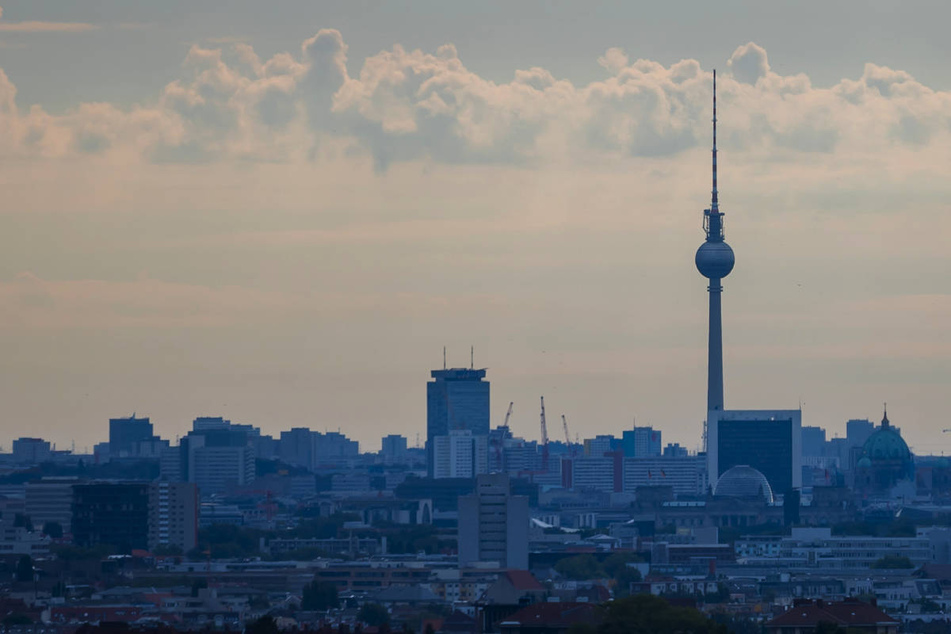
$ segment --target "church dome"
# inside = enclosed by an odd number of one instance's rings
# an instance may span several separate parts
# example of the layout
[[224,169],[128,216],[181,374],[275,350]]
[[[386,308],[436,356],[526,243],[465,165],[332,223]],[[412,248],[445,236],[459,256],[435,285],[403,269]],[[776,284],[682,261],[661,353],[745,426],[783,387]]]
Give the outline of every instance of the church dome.
[[883,418],[881,426],[871,434],[864,444],[863,449],[863,456],[868,457],[872,463],[884,461],[895,461],[906,462],[912,460],[911,453],[906,443],[895,429],[891,427],[886,412]]
[[745,498],[762,498],[768,503],[772,503],[774,499],[773,492],[767,479],[761,472],[754,468],[746,465],[737,465],[723,473],[717,481],[714,490],[714,496]]

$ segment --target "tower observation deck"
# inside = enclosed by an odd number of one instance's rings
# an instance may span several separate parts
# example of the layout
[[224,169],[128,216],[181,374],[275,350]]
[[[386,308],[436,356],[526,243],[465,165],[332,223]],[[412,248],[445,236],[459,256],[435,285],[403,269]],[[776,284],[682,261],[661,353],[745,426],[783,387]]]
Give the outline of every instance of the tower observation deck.
[[709,279],[708,385],[707,396],[707,412],[724,410],[723,383],[722,336],[721,302],[722,281],[733,269],[735,262],[733,250],[725,241],[723,222],[723,216],[718,207],[717,173],[716,116],[716,70],[713,75],[713,120],[712,167],[712,198],[710,208],[704,210],[703,227],[706,237],[705,242],[698,249],[695,258],[695,263],[700,274]]

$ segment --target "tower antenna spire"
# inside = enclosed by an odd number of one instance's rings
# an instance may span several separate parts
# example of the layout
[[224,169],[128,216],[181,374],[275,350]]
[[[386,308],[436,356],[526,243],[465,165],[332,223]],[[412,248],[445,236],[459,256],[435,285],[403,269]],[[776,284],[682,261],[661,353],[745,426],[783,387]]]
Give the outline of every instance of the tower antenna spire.
[[716,97],[716,71],[714,68],[713,73],[713,117],[712,122],[713,126],[712,147],[712,193],[711,212],[718,212],[717,166],[717,120]]

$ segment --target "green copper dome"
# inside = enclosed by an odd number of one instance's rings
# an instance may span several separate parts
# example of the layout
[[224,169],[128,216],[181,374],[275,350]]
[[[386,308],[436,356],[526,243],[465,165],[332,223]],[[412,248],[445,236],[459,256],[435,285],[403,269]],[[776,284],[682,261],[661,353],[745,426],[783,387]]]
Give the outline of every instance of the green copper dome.
[[877,461],[911,461],[911,453],[906,443],[895,429],[891,427],[886,413],[883,418],[881,426],[869,436],[863,447],[863,456],[868,457],[873,463]]

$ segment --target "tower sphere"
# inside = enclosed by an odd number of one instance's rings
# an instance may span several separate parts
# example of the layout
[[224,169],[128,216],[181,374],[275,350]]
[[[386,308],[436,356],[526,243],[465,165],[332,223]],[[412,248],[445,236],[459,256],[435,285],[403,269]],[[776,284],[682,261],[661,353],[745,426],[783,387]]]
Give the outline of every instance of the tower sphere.
[[727,276],[733,269],[735,262],[735,257],[732,248],[724,241],[707,241],[702,244],[697,251],[695,261],[697,268],[701,275],[708,278],[722,278]]

